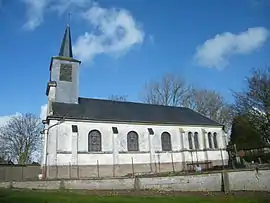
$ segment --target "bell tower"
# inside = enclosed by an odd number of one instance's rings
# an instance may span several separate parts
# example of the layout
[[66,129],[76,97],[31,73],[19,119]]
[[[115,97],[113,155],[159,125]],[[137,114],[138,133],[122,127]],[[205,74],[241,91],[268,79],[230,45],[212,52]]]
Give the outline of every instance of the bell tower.
[[49,81],[47,85],[46,95],[48,96],[48,112],[50,114],[51,102],[58,102],[63,103],[78,104],[79,88],[79,71],[80,61],[73,58],[73,57],[70,26],[67,24],[60,48],[59,55],[52,57],[50,67],[50,77]]

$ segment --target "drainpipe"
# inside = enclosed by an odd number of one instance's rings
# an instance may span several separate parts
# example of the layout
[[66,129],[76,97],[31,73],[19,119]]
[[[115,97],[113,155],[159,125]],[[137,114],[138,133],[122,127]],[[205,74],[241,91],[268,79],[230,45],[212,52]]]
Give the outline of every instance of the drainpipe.
[[[48,151],[48,142],[49,130],[54,127],[58,125],[59,125],[64,122],[64,118],[63,117],[55,124],[50,126],[46,129],[44,129],[44,133],[43,133],[44,135],[46,130],[46,135],[45,140],[46,138],[45,143],[46,141],[45,156],[45,173],[44,171],[45,177],[43,178],[47,179],[47,167]],[[48,120],[44,121],[43,120],[43,124],[48,124]]]

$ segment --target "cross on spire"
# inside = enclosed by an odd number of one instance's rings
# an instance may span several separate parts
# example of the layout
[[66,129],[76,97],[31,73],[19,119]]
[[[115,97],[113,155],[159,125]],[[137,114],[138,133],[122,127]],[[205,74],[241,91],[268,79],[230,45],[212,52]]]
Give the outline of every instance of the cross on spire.
[[70,26],[71,20],[71,12],[68,12],[68,14],[67,19],[68,17],[67,22],[67,26]]

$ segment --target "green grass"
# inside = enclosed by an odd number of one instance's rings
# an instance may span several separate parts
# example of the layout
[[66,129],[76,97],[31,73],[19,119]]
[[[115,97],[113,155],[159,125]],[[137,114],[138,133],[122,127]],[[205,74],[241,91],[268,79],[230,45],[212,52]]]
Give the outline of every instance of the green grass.
[[113,196],[90,196],[89,194],[81,192],[82,193],[74,192],[52,192],[24,190],[21,191],[17,190],[0,190],[0,203],[177,203],[239,203],[265,203],[269,202],[269,198],[260,198],[253,196],[248,196],[244,197],[219,195],[215,196],[192,195],[176,196],[175,197],[171,196],[149,197],[145,196],[118,196],[115,192]]

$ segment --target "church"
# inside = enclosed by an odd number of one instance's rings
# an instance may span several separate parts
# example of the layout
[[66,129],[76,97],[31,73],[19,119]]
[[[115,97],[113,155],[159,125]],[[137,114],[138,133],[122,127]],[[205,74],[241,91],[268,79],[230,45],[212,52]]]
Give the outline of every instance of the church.
[[228,164],[228,155],[226,149],[226,141],[224,129],[222,125],[188,108],[119,101],[114,101],[102,99],[84,98],[79,97],[79,81],[80,61],[73,57],[70,26],[67,25],[61,45],[59,55],[52,57],[49,70],[49,80],[47,84],[46,94],[48,99],[47,118],[42,121],[45,125],[43,161],[42,162],[44,178],[80,178],[126,176],[133,174],[153,173],[192,170],[193,167],[198,165],[204,169]]

